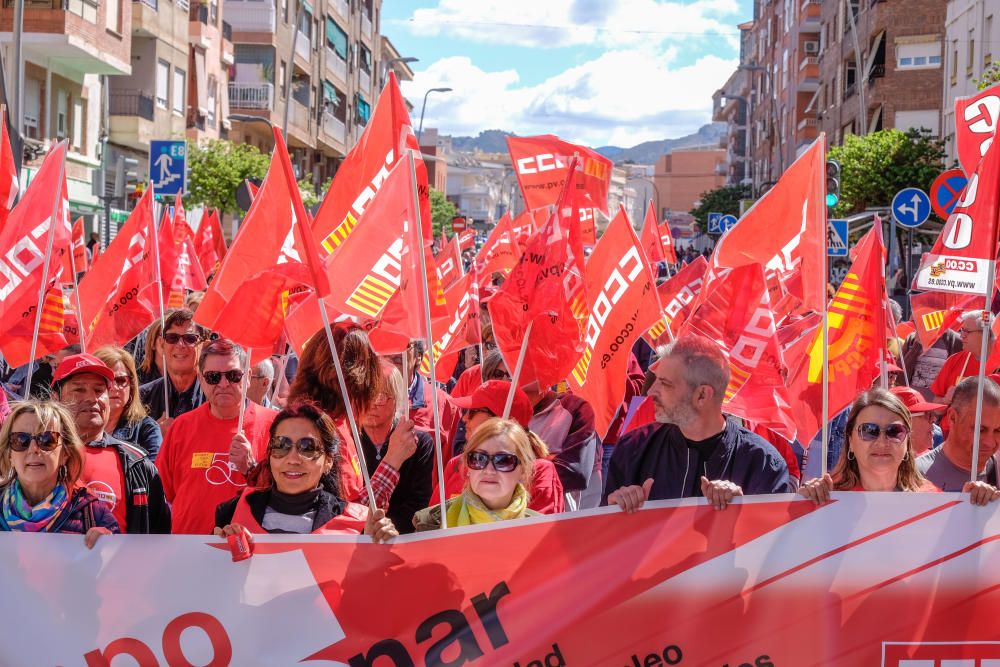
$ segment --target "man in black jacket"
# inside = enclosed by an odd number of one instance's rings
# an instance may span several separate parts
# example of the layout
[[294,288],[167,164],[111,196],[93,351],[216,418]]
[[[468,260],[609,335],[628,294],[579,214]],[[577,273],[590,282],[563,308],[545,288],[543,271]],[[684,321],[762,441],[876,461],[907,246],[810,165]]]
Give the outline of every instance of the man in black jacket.
[[772,445],[722,414],[722,405],[729,378],[729,363],[715,342],[701,336],[685,335],[664,348],[653,367],[656,377],[649,391],[655,406],[657,423],[645,426],[622,437],[613,452],[602,504],[617,504],[627,512],[635,511],[648,499],[671,499],[702,496],[718,509],[724,509],[734,497],[749,494],[785,493],[791,490],[786,462]]
[[80,482],[109,506],[118,521],[123,533],[138,534],[150,533],[170,534],[171,514],[156,467],[139,448],[108,435],[105,430],[110,413],[108,387],[115,377],[110,368],[100,360],[90,354],[76,354],[65,358],[56,369],[53,379],[53,396],[68,408],[74,416],[78,432],[87,449]]

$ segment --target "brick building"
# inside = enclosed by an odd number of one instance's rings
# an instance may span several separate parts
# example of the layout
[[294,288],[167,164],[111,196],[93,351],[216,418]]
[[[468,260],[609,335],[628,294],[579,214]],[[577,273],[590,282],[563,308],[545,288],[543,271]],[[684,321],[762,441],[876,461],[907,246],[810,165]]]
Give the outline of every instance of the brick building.
[[660,201],[660,218],[665,220],[676,214],[688,214],[703,193],[721,186],[726,183],[728,169],[727,164],[726,149],[718,146],[700,148],[678,149],[660,157],[655,164],[653,178]]

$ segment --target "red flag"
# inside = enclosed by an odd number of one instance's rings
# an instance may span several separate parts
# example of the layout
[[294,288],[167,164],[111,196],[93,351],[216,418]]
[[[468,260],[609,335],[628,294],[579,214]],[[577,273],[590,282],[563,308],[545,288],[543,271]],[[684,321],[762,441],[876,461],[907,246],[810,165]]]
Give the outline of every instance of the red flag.
[[596,216],[596,209],[589,205],[576,206],[577,216],[577,223],[580,228],[581,243],[586,246],[594,247],[597,243]]
[[[886,346],[884,260],[884,249],[880,225],[876,225],[860,240],[858,256],[828,307],[829,369],[829,415],[835,415],[846,407],[863,391],[868,390],[879,373],[879,363]],[[822,425],[823,340],[821,329],[815,333],[802,361],[785,356],[791,371],[788,384],[799,439],[804,442],[812,439]]]
[[447,316],[434,321],[433,326],[434,342],[431,350],[426,351],[421,361],[420,372],[426,376],[430,375],[430,353],[435,354],[436,379],[440,382],[447,382],[452,375],[462,349],[480,343],[480,330],[478,288],[475,271],[464,276],[449,289],[445,293],[448,312]]
[[153,236],[156,232],[152,213],[152,191],[147,189],[130,215],[102,256],[100,262],[93,265],[80,283],[80,301],[88,350],[107,344],[124,344],[142,331],[159,315],[159,304],[156,292],[156,271],[152,249]]
[[532,209],[542,208],[557,202],[568,178],[568,169],[574,156],[578,156],[573,191],[567,201],[581,202],[577,194],[585,195],[603,214],[608,215],[608,193],[613,165],[611,160],[588,148],[564,141],[553,135],[541,135],[532,137],[507,137],[508,148],[527,208]]
[[72,260],[73,264],[71,264],[71,256],[69,252],[64,253],[63,258],[62,279],[67,284],[75,283],[73,268],[79,273],[85,272],[88,268],[86,253],[86,245],[84,235],[84,226],[82,218],[78,218],[73,225],[71,235]]
[[730,367],[730,380],[724,398],[724,411],[770,429],[790,441],[795,439],[796,431],[785,381],[786,369],[777,337],[774,316],[771,309],[763,268],[758,264],[748,264],[732,270],[714,284],[713,290],[702,292],[693,311],[681,330],[680,334],[695,333],[715,341],[727,356]]
[[475,243],[475,232],[471,231],[460,232],[458,236],[459,240],[459,246],[460,250],[466,250],[474,247]]
[[566,186],[556,212],[541,230],[529,240],[517,266],[489,302],[494,337],[509,369],[514,370],[529,323],[532,327],[519,383],[522,387],[536,379],[542,387],[562,381],[576,364],[584,350],[582,330],[587,317],[587,307],[583,281],[583,256],[578,225],[573,224],[573,212],[569,197],[573,191],[576,170],[571,166]]
[[488,284],[494,272],[502,272],[506,277],[517,264],[521,256],[521,251],[516,241],[511,219],[508,214],[504,214],[491,232],[486,241],[480,249],[475,261],[476,269]]
[[0,117],[0,124],[2,128],[0,132],[0,228],[5,223],[13,207],[19,191],[19,182],[14,155],[11,147],[6,120]]
[[641,236],[642,242],[642,246],[645,252],[645,257],[649,264],[656,266],[659,262],[664,261],[665,255],[654,212],[652,201],[650,201],[645,218]]
[[[183,308],[187,290],[198,291],[207,288],[206,280],[194,251],[192,238],[182,230],[188,225],[183,219],[179,220],[175,214],[173,224],[167,224],[165,220],[159,231],[159,249],[160,271],[165,307],[169,309]],[[178,225],[183,229],[177,233]],[[175,242],[178,238],[182,239],[179,243]]]
[[961,166],[967,175],[971,175],[978,169],[980,161],[984,158],[994,139],[1000,120],[1000,85],[995,85],[969,97],[963,97],[955,99],[955,132],[956,148]]
[[910,299],[915,329],[923,349],[928,351],[947,330],[956,330],[960,326],[962,313],[982,305],[981,296],[940,292],[913,293]]
[[982,296],[993,291],[993,286],[987,286],[990,262],[996,262],[998,216],[1000,212],[1000,151],[995,148],[987,151],[970,177],[961,199],[948,219],[931,252],[923,255],[914,283],[916,289],[978,294]]
[[695,261],[686,265],[676,274],[657,287],[659,298],[663,308],[663,318],[657,321],[643,336],[653,349],[668,342],[667,325],[674,333],[684,324],[701,289],[708,266],[708,261],[700,255]]
[[461,251],[459,244],[458,236],[456,235],[435,258],[435,262],[442,287],[446,290],[451,286],[461,279],[464,273],[464,268]]
[[665,258],[668,264],[677,264],[678,260],[672,234],[668,223],[664,223],[658,226],[661,242],[661,246],[663,250]]
[[800,297],[805,308],[820,311],[826,302],[826,268],[825,137],[821,135],[783,174],[776,185],[772,188],[746,212],[739,222],[720,239],[712,256],[706,282],[707,287],[720,276],[723,269],[758,263],[787,280],[795,274],[801,275]]
[[226,250],[225,241],[218,215],[217,209],[208,209],[203,216],[194,237],[194,244],[200,266],[205,274],[209,275],[216,271]]
[[359,222],[364,212],[386,180],[390,172],[407,150],[416,152],[416,171],[424,238],[430,240],[432,236],[429,190],[426,167],[420,157],[420,150],[414,135],[405,100],[400,91],[395,74],[390,71],[388,80],[362,136],[340,165],[312,224],[312,230],[325,255],[333,254]]
[[173,212],[173,240],[176,245],[182,244],[185,239],[194,239],[194,234],[187,220],[185,210],[183,206],[182,198],[179,194],[175,199],[175,204]]
[[586,264],[585,283],[589,313],[586,324],[584,352],[567,379],[572,390],[590,403],[594,410],[597,435],[604,438],[625,396],[627,369],[632,345],[639,334],[660,317],[659,309],[653,293],[655,282],[625,211],[622,207],[605,231]]

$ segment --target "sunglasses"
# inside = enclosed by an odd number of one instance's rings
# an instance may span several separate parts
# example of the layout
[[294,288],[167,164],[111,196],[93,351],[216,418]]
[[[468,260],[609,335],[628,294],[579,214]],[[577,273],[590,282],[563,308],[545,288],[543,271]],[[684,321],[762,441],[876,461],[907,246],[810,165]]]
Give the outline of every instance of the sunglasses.
[[478,414],[484,414],[491,418],[497,416],[490,410],[486,408],[472,408],[467,410],[467,418],[471,419]]
[[129,386],[130,380],[129,375],[123,375],[119,376],[114,376],[114,384],[119,388],[125,388]]
[[492,460],[494,469],[498,472],[505,473],[511,472],[519,466],[520,462],[516,455],[504,452],[502,452],[491,455],[481,451],[476,450],[469,453],[466,458],[467,465],[471,470],[485,470]]
[[863,423],[858,425],[857,432],[862,441],[869,442],[873,442],[877,440],[880,435],[884,434],[887,441],[895,443],[903,442],[909,434],[909,430],[904,424],[892,424],[882,427],[878,424],[872,423]]
[[193,346],[200,342],[203,338],[199,335],[194,333],[186,333],[182,334],[173,332],[163,334],[163,338],[166,343],[173,345],[177,344],[182,341],[189,346]]
[[237,384],[241,382],[244,375],[244,371],[236,369],[225,371],[207,371],[203,372],[203,378],[206,384],[214,386],[219,384],[224,376],[228,380],[230,384]]
[[46,452],[53,451],[60,444],[60,433],[51,431],[45,431],[35,434],[24,432],[11,432],[9,436],[8,443],[10,449],[16,452],[24,452],[28,450],[32,441],[35,441],[39,449]]
[[276,458],[283,458],[289,454],[294,446],[302,457],[309,460],[315,460],[324,454],[324,449],[322,443],[311,437],[302,437],[297,442],[285,436],[276,436],[269,441],[269,453]]

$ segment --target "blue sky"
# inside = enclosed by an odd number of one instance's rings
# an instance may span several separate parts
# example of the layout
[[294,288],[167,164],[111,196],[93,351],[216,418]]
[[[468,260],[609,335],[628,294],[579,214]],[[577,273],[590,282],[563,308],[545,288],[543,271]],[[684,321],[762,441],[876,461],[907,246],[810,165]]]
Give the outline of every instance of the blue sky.
[[414,82],[404,82],[403,91],[414,104],[417,117],[424,93],[430,87],[452,87],[454,92],[429,96],[424,124],[450,134],[473,135],[484,129],[503,129],[522,134],[554,133],[564,138],[593,146],[612,145],[630,146],[643,141],[683,136],[711,120],[711,95],[733,72],[738,54],[737,24],[750,19],[753,0],[384,0],[382,11],[382,32],[390,38],[402,55],[416,57]]

